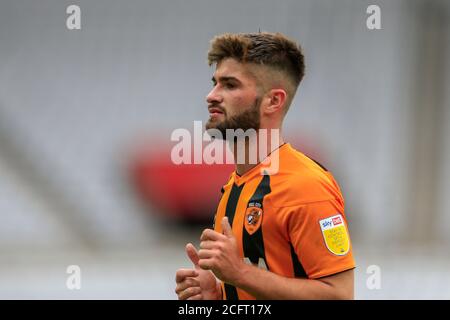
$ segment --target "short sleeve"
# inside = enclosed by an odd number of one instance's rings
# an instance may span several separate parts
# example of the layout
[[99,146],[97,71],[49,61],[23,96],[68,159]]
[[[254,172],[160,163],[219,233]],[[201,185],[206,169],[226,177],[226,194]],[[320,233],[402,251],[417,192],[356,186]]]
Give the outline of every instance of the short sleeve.
[[347,225],[347,221],[341,206],[337,200],[327,200],[291,207],[288,213],[286,224],[289,239],[302,266],[309,278],[318,278],[335,274],[355,267],[355,262],[353,257],[351,241]]

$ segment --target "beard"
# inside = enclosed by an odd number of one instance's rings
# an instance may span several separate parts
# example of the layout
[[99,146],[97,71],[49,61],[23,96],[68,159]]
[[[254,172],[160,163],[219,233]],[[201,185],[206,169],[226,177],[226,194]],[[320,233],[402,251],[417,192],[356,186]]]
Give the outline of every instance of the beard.
[[251,129],[258,130],[260,129],[260,106],[262,99],[257,97],[254,103],[250,108],[228,118],[225,110],[221,108],[223,112],[224,120],[220,121],[213,121],[209,119],[205,126],[206,130],[213,129],[219,130],[221,134],[222,139],[225,140],[226,136],[226,129],[236,130],[241,129],[244,131]]

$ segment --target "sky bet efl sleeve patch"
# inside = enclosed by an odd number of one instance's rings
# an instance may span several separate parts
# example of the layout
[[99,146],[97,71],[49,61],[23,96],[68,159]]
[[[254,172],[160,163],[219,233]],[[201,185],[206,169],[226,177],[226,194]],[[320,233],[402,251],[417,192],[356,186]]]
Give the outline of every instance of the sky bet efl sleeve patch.
[[329,251],[336,255],[342,256],[348,254],[350,245],[348,233],[342,217],[339,213],[338,215],[333,216],[319,221],[320,226],[324,239],[326,245]]

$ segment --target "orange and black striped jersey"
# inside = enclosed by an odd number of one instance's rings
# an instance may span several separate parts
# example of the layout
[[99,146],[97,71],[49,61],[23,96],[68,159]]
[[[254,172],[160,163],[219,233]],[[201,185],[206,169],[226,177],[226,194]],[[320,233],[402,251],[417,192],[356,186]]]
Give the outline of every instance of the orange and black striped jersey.
[[[247,262],[282,276],[315,279],[335,274],[355,267],[344,209],[344,202],[339,187],[330,173],[318,164],[286,143],[273,152],[269,157],[277,157],[279,164],[277,174],[261,174],[261,163],[241,176],[233,172],[227,184],[223,186],[223,193],[215,217],[215,221],[221,221],[224,216],[228,217],[234,235],[236,236],[241,257]],[[248,293],[228,284],[222,283],[223,298],[230,300],[255,298]],[[214,231],[222,232],[220,223],[215,223]]]

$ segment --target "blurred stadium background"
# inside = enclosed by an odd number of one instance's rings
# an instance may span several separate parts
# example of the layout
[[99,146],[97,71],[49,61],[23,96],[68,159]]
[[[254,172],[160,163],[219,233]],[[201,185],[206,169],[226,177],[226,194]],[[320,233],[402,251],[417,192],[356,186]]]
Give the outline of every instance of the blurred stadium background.
[[[165,210],[160,193],[167,171],[156,170],[159,181],[152,180],[148,167],[155,158],[169,160],[166,151],[176,143],[170,141],[170,133],[177,128],[193,129],[193,120],[207,120],[205,97],[209,90],[212,71],[206,64],[206,53],[212,36],[225,32],[279,31],[299,41],[305,50],[307,73],[285,123],[285,131],[293,145],[315,157],[333,172],[343,190],[357,264],[356,275],[356,299],[450,299],[450,125],[450,2],[445,0],[361,0],[208,1],[204,0],[139,1],[97,0],[93,1],[21,0],[0,0],[0,298],[87,299],[174,299],[174,273],[177,268],[190,265],[184,253],[184,245],[190,241],[196,243],[204,225],[181,223]],[[81,30],[69,31],[66,27],[66,9],[71,3],[81,6]],[[372,3],[381,7],[382,30],[368,30],[366,9]],[[79,265],[82,272],[81,290],[67,290],[67,265]],[[369,265],[378,265],[381,271],[381,289],[371,291],[366,285]],[[172,185],[190,191],[188,199],[212,198],[189,183],[198,179],[181,179]],[[222,181],[214,181],[219,193]]]

